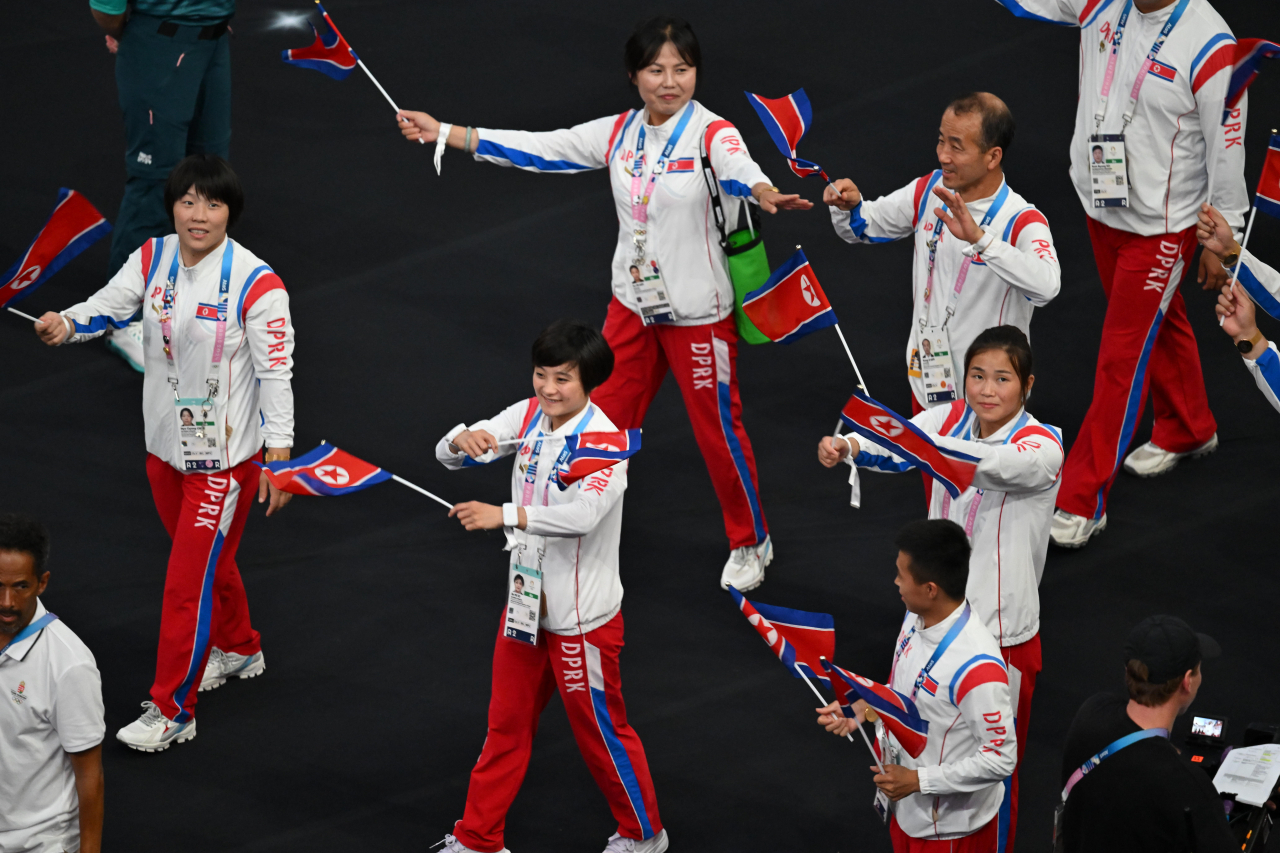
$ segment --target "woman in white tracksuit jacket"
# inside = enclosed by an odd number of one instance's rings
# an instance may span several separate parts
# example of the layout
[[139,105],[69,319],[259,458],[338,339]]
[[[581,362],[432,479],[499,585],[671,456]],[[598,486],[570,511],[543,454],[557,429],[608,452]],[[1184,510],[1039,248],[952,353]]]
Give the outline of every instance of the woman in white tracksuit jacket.
[[[966,598],[1001,647],[1015,704],[1015,725],[1019,744],[1026,744],[1031,697],[1041,664],[1038,587],[1043,571],[1064,452],[1060,431],[1033,418],[1024,406],[1034,381],[1031,350],[1024,332],[1009,325],[990,328],[976,338],[965,355],[966,400],[928,409],[911,420],[938,444],[980,458],[972,484],[954,502],[944,488],[933,488],[928,517],[950,519],[964,528],[972,546]],[[851,436],[821,439],[818,459],[829,468],[846,458],[854,467],[901,473],[912,467],[908,462],[867,439]],[[1016,825],[1018,776],[1015,768],[1001,810],[1011,839]],[[1024,750],[1019,749],[1019,767]]]
[[554,132],[531,132],[448,125],[423,112],[401,111],[402,133],[412,141],[436,142],[437,157],[445,145],[472,153],[477,160],[559,175],[606,168],[612,185],[619,232],[611,270],[612,297],[603,331],[618,360],[611,378],[592,398],[620,428],[638,428],[669,369],[675,375],[721,506],[731,552],[720,581],[745,592],[760,584],[773,553],[759,496],[753,449],[742,422],[736,371],[737,335],[733,317],[734,292],[701,163],[704,150],[717,180],[728,224],[737,223],[741,205],[755,201],[766,211],[812,208],[808,201],[779,193],[754,161],[734,126],[692,99],[701,61],[698,43],[689,24],[677,18],[661,17],[642,22],[625,46],[626,67],[645,105]]

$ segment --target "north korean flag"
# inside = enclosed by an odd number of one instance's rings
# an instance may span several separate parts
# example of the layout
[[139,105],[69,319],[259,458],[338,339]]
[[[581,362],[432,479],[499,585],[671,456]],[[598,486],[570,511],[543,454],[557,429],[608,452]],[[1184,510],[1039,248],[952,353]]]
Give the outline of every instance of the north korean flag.
[[830,686],[830,679],[820,662],[833,657],[835,644],[834,621],[832,615],[752,603],[731,585],[729,590],[740,610],[793,677],[801,678],[801,672]]
[[1273,134],[1270,139],[1269,146],[1255,197],[1254,205],[1257,209],[1274,217],[1280,218],[1280,134]]
[[914,758],[922,754],[927,744],[928,722],[922,718],[914,701],[907,696],[887,686],[855,674],[824,660],[823,664],[832,676],[831,683],[847,717],[853,717],[853,710],[848,707],[861,698],[878,713],[886,728],[906,751]]
[[914,424],[871,398],[855,392],[842,411],[840,417],[853,431],[887,448],[929,475],[943,485],[955,500],[971,483],[979,461],[977,457],[939,446]]
[[1235,47],[1233,69],[1225,102],[1224,125],[1228,114],[1237,106],[1244,93],[1256,78],[1259,72],[1262,59],[1280,57],[1280,44],[1263,39],[1240,39]]
[[790,343],[816,330],[835,325],[837,318],[802,250],[797,250],[789,260],[773,272],[763,287],[744,295],[742,309],[758,330],[773,342]]
[[769,99],[746,91],[748,100],[762,120],[768,133],[782,154],[787,158],[794,173],[801,177],[818,174],[830,184],[830,180],[820,165],[798,158],[797,153],[798,143],[812,124],[812,112],[810,103],[803,88],[783,98]]
[[670,160],[666,171],[672,173],[690,173],[696,171],[695,158],[689,157]]
[[225,304],[221,305],[202,303],[198,303],[196,313],[196,317],[201,319],[216,320],[225,317],[226,308]]
[[289,49],[282,52],[282,59],[287,63],[319,71],[337,80],[345,79],[356,67],[358,59],[354,52],[334,26],[323,6],[317,2],[318,7],[327,25],[326,33],[321,35],[312,24],[315,39],[309,47],[297,49]]
[[111,230],[111,225],[82,195],[73,190],[62,188],[53,212],[26,251],[0,279],[0,306],[23,299],[75,257]]
[[291,494],[333,496],[348,494],[391,479],[393,474],[340,450],[333,445],[324,444],[296,459],[260,464],[269,480],[276,488]]
[[1177,72],[1175,68],[1167,64],[1156,62],[1152,62],[1149,73],[1160,78],[1171,82],[1175,80]]
[[615,432],[585,432],[565,437],[570,456],[558,473],[557,482],[562,491],[584,478],[626,459],[638,452],[641,446],[641,429],[629,429]]

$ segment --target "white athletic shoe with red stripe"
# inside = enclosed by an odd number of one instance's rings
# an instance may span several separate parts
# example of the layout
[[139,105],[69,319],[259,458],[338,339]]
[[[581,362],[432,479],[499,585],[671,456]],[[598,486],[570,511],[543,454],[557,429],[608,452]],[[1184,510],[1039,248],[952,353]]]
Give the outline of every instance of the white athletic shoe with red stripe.
[[603,853],[664,853],[668,848],[668,838],[665,828],[656,835],[644,841],[623,837],[618,834],[612,835]]
[[157,752],[165,750],[174,742],[181,743],[193,739],[196,735],[196,723],[194,719],[184,723],[176,723],[166,718],[152,701],[146,701],[141,704],[145,711],[138,720],[124,727],[117,732],[117,739],[132,749],[147,752]]

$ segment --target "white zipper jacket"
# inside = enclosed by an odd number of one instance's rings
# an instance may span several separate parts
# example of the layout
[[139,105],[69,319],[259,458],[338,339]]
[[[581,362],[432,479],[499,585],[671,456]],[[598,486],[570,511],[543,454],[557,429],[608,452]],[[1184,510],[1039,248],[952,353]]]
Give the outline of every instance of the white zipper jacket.
[[[486,464],[504,456],[516,455],[512,473],[512,501],[503,506],[511,563],[536,567],[540,548],[545,550],[542,560],[543,584],[546,613],[539,622],[543,629],[562,636],[590,632],[609,621],[619,612],[623,594],[618,559],[624,491],[627,485],[627,461],[623,461],[583,479],[562,491],[557,484],[557,459],[566,446],[561,437],[580,432],[616,431],[617,427],[593,403],[554,431],[534,397],[512,405],[494,417],[471,425],[459,424],[441,439],[436,448],[437,459],[450,470]],[[525,437],[533,440],[518,445],[506,445],[475,460],[449,449],[451,440],[467,428],[487,431],[499,441]],[[526,471],[532,462],[537,464],[530,502],[524,500]],[[525,508],[527,523],[524,532],[515,527],[518,505]],[[540,455],[532,457],[539,437],[543,437]]]
[[[942,325],[963,261],[973,258],[948,328],[956,370],[962,367],[964,353],[977,335],[988,328],[1004,324],[1015,325],[1030,337],[1030,323],[1034,307],[1046,305],[1060,292],[1061,274],[1048,222],[1042,213],[1011,189],[977,247],[953,236],[939,221],[933,210],[945,206],[932,190],[941,185],[942,171],[936,170],[885,196],[863,202],[849,212],[830,206],[834,230],[847,242],[874,244],[914,237],[912,276],[913,300],[912,324],[905,351],[909,379],[916,400],[922,407],[927,404],[924,386],[913,353],[918,349],[921,325]],[[965,204],[975,222],[980,224],[994,201],[994,196]],[[927,298],[929,242],[938,236],[932,291]]]
[[[702,325],[728,318],[734,306],[734,292],[699,159],[700,146],[706,130],[713,129],[708,156],[720,186],[729,232],[736,228],[740,199],[751,200],[751,189],[757,182],[771,183],[752,158],[734,126],[692,99],[686,108],[694,111],[658,182],[648,207],[647,246],[651,257],[656,257],[678,325]],[[549,133],[479,128],[480,139],[475,159],[540,172],[569,174],[608,167],[618,221],[618,242],[612,262],[611,282],[614,295],[631,310],[639,313],[631,292],[629,268],[634,260],[632,200],[632,171],[639,132],[647,113],[631,110]],[[644,187],[654,167],[679,119],[677,114],[658,127],[646,126]]]
[[[911,420],[938,444],[980,458],[972,484],[954,502],[943,487],[934,485],[928,518],[948,518],[964,528],[972,546],[967,595],[976,612],[1001,647],[1014,646],[1032,639],[1038,633],[1040,618],[1038,588],[1043,572],[1064,455],[1060,430],[1035,420],[1025,409],[992,436],[975,438],[977,418],[963,400],[922,412]],[[856,436],[862,450],[850,464],[881,471],[902,472],[914,466],[863,436]]]
[[[234,243],[224,349],[218,373],[219,391],[214,407],[221,436],[231,435],[223,443],[223,463],[229,468],[249,459],[263,447],[293,447],[294,406],[291,386],[294,340],[287,293],[279,277],[265,263],[239,243]],[[164,289],[173,258],[180,248],[177,234],[149,241],[133,253],[109,283],[88,299],[61,312],[74,322],[75,334],[67,341],[78,343],[98,337],[109,328],[124,328],[141,310],[144,338],[143,408],[147,451],[181,471],[185,469],[178,446],[177,421],[160,325]],[[172,346],[181,397],[205,397],[214,347],[220,276],[229,239],[193,267],[179,265],[174,297]]]
[[[914,838],[946,840],[973,834],[995,818],[1003,798],[1003,780],[1015,770],[1018,752],[1007,672],[998,646],[974,613],[928,673],[932,680],[920,688],[915,699],[920,714],[929,724],[926,748],[917,759],[898,747],[898,764],[917,771],[921,790],[894,803],[895,817],[902,831]],[[919,673],[966,608],[962,605],[945,619],[926,629],[918,615],[908,612],[898,637],[889,686],[910,697]]]
[[[1244,250],[1237,265],[1232,271],[1257,306],[1262,308],[1274,317],[1280,318],[1280,272],[1260,261],[1250,253]],[[1272,406],[1280,412],[1280,355],[1273,341],[1266,351],[1255,360],[1242,358],[1259,388]]]
[[1110,226],[1144,236],[1177,233],[1195,224],[1200,203],[1208,202],[1218,208],[1235,231],[1241,230],[1249,200],[1243,173],[1247,94],[1224,121],[1225,98],[1232,72],[1236,40],[1227,24],[1207,0],[1192,0],[1157,56],[1158,65],[1144,79],[1132,122],[1125,131],[1129,207],[1094,208],[1090,169],[1090,135],[1121,133],[1131,91],[1145,58],[1174,10],[1173,4],[1147,15],[1132,8],[1119,50],[1106,116],[1099,130],[1095,122],[1116,26],[1126,0],[996,0],[1020,17],[1081,28],[1079,90],[1075,128],[1070,148],[1070,174],[1088,216]]

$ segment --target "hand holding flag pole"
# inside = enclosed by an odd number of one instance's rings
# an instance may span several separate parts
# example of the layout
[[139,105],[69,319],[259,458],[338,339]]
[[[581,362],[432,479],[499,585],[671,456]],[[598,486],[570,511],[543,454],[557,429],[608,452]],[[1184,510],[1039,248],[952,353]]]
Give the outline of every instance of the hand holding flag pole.
[[[1262,174],[1255,192],[1254,200],[1240,247],[1241,254],[1227,287],[1230,294],[1234,292],[1234,287],[1238,280],[1238,273],[1251,233],[1261,200],[1263,210],[1280,218],[1280,194],[1275,191],[1280,185],[1280,131],[1273,128]],[[1225,323],[1226,316],[1219,316],[1219,327]]]
[[[857,725],[855,720],[855,726],[858,730],[872,755],[877,768],[882,776],[886,773],[884,768],[875,752],[874,748],[861,725]],[[829,704],[797,663],[795,669],[808,685],[823,707]],[[873,723],[877,718],[873,710],[868,709],[865,715],[866,720]],[[846,738],[851,742],[855,742],[851,733],[846,733]]]

